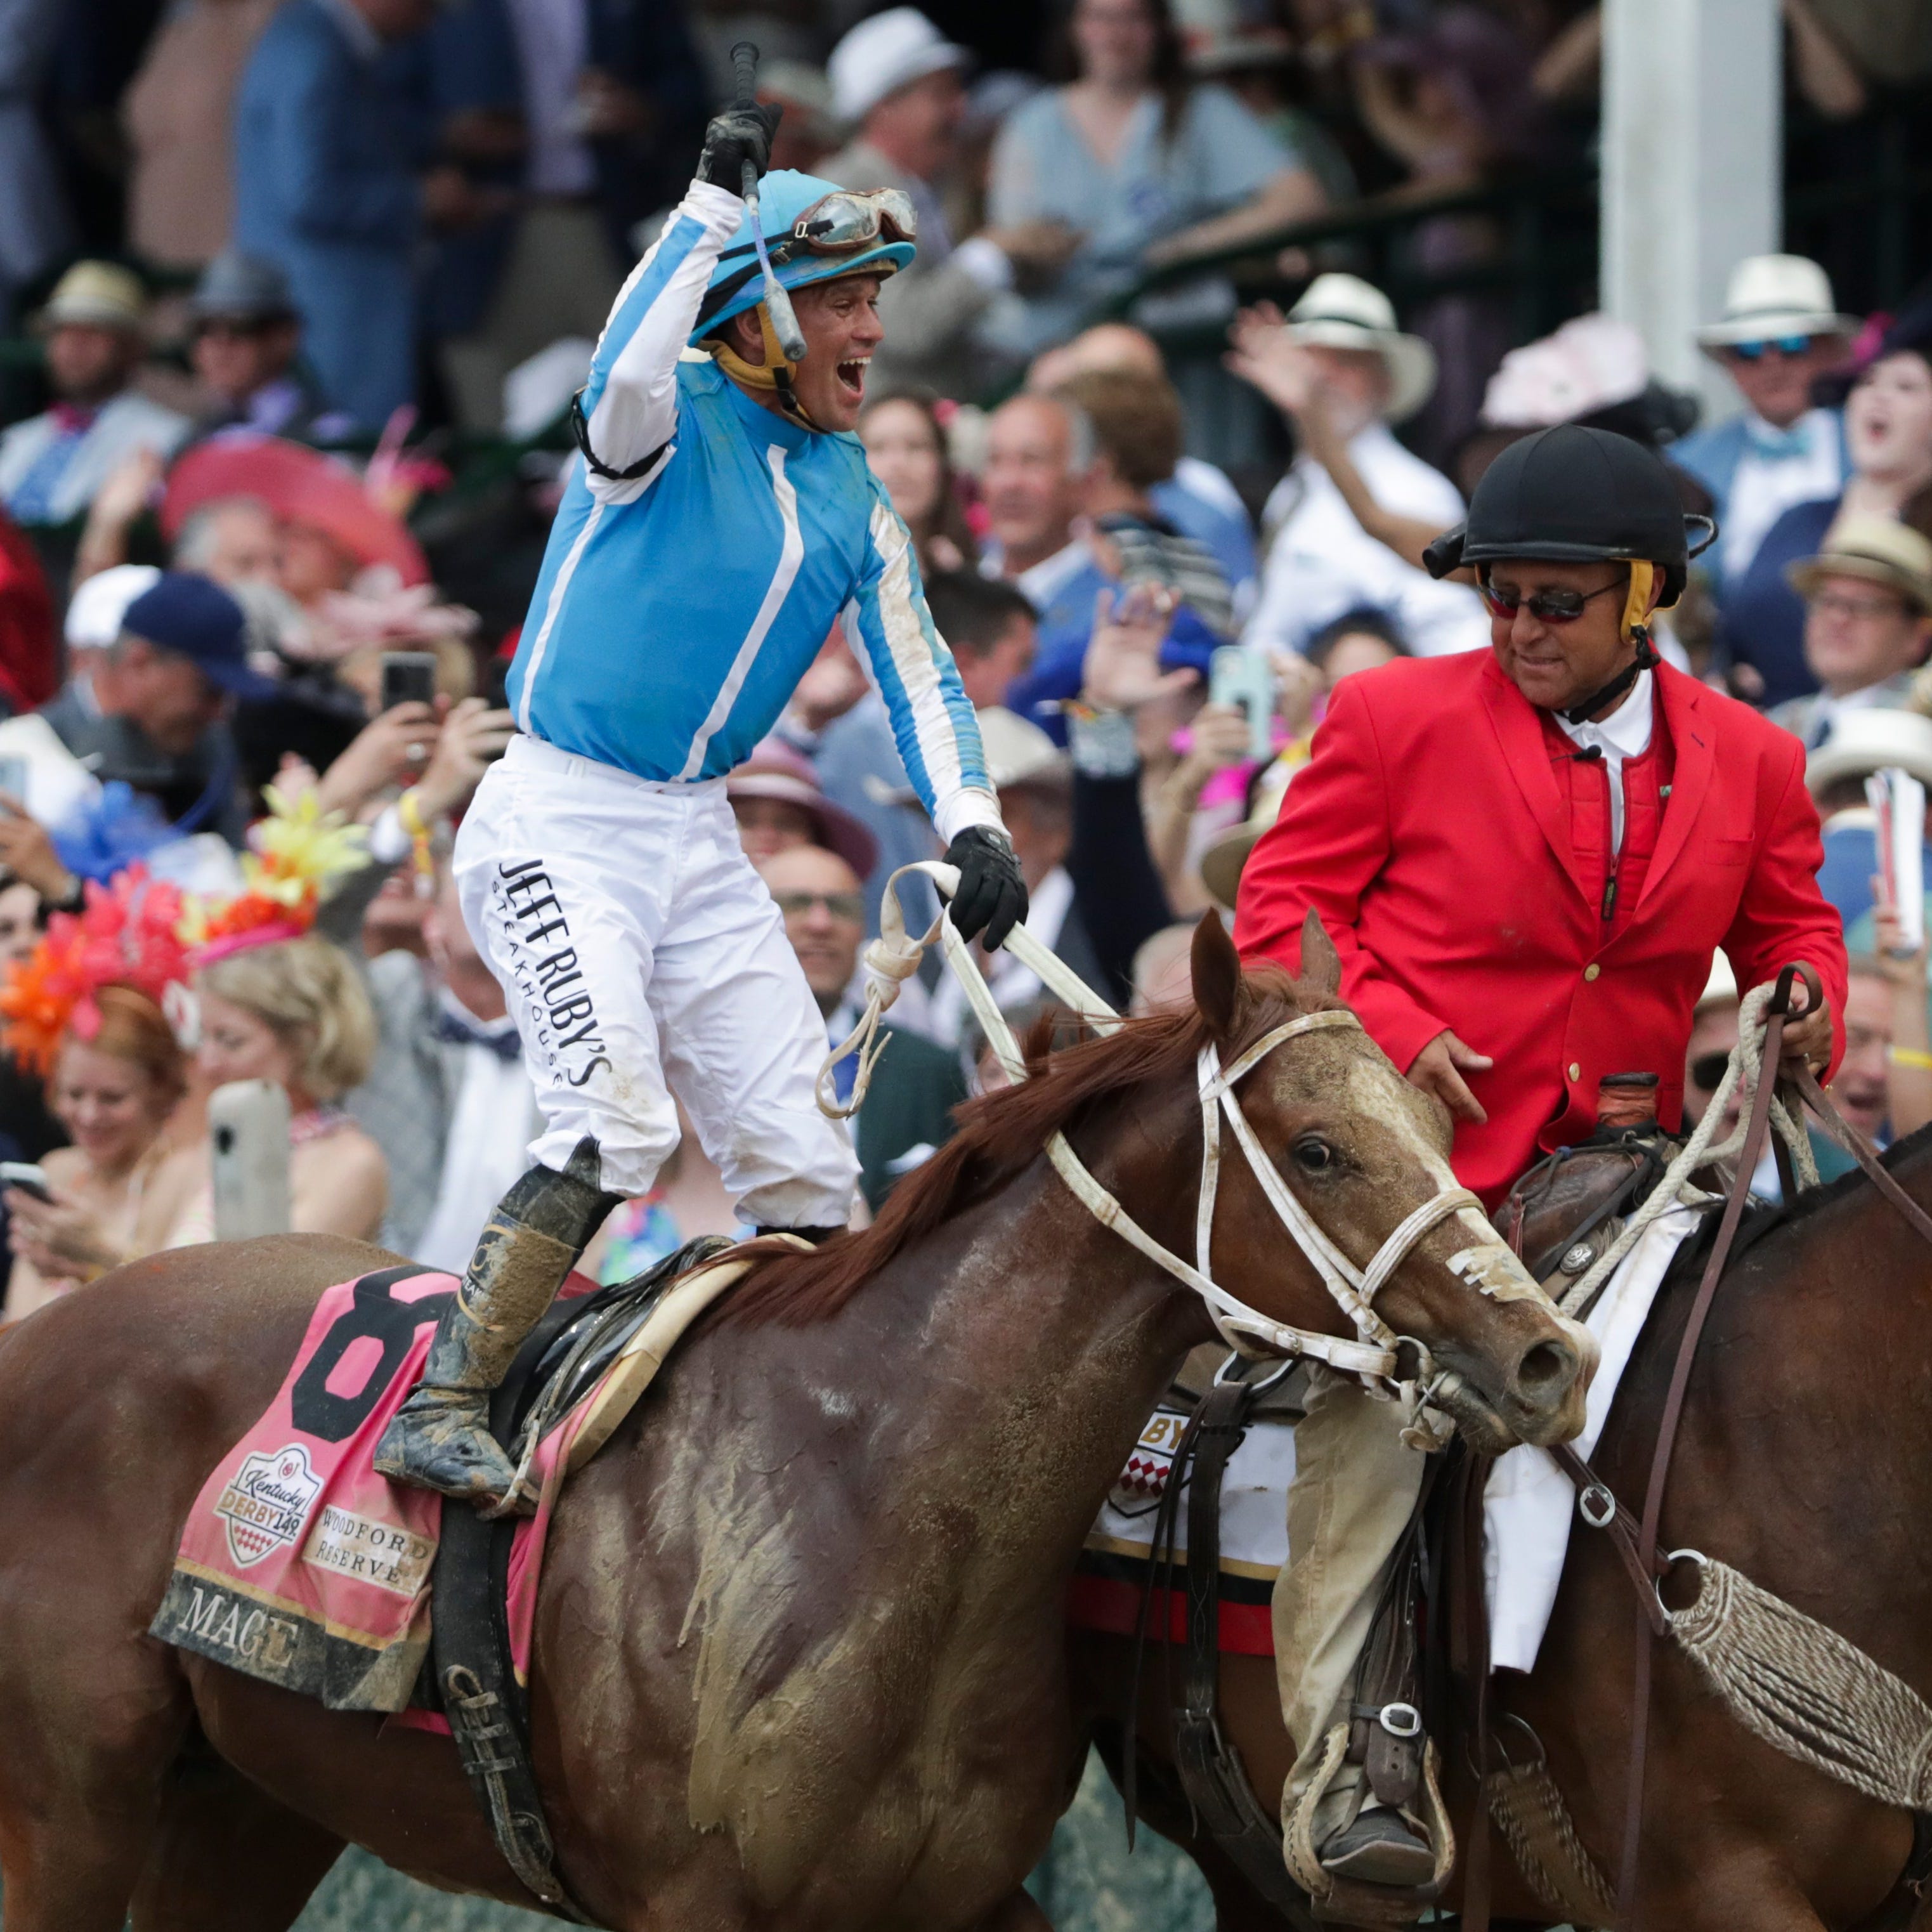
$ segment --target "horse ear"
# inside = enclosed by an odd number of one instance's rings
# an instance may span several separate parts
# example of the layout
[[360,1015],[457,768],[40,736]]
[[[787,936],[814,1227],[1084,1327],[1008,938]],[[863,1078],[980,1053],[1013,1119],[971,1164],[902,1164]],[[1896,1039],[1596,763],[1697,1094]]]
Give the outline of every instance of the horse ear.
[[1239,956],[1220,915],[1211,910],[1203,916],[1196,928],[1191,949],[1192,980],[1196,1002],[1212,1034],[1223,1039],[1232,1030],[1242,972]]
[[1319,994],[1334,996],[1338,993],[1341,981],[1341,964],[1337,951],[1328,937],[1317,912],[1311,908],[1305,918],[1301,938],[1300,984]]

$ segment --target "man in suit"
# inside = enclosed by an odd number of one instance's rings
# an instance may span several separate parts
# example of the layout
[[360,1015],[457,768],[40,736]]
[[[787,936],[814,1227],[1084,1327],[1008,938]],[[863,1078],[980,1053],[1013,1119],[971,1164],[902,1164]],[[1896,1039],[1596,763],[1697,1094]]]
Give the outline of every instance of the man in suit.
[[[898,1178],[930,1155],[952,1132],[952,1110],[968,1096],[958,1058],[924,1038],[887,1024],[891,1042],[878,1064],[853,1126],[865,1199],[875,1212]],[[860,876],[838,854],[818,845],[799,845],[772,854],[758,867],[784,917],[785,930],[814,998],[826,1018],[828,1047],[846,1039],[858,1018],[858,1007],[848,998],[866,931],[865,904]],[[841,1098],[848,1096],[856,1075],[856,1059],[848,1057],[834,1071]]]
[[1774,706],[1767,715],[1814,750],[1826,742],[1848,712],[1906,705],[1932,642],[1932,542],[1908,526],[1888,518],[1850,514],[1835,522],[1816,554],[1790,565],[1785,574],[1805,600],[1805,664],[1821,688]]
[[[1490,652],[1393,663],[1341,685],[1275,826],[1259,840],[1240,880],[1235,937],[1244,954],[1298,966],[1301,922],[1314,909],[1342,956],[1344,992],[1379,1046],[1453,1120],[1456,1178],[1492,1205],[1538,1154],[1585,1138],[1595,1127],[1599,1082],[1628,1070],[1657,1073],[1662,1124],[1676,1127],[1694,1009],[1720,946],[1748,988],[1798,960],[1818,969],[1826,1000],[1786,1026],[1784,1052],[1826,1071],[1839,1052],[1847,966],[1838,916],[1817,890],[1820,836],[1799,742],[1755,712],[1660,663],[1648,636],[1652,613],[1681,594],[1688,569],[1685,526],[1667,470],[1652,451],[1609,432],[1565,424],[1512,445],[1478,485],[1467,522],[1431,546],[1431,569],[1474,568],[1490,610]],[[1298,1472],[1288,1504],[1292,1557],[1275,1596],[1276,1652],[1290,1731],[1303,1748],[1284,1796],[1284,1816],[1307,1816],[1324,1871],[1373,1883],[1416,1884],[1430,1874],[1427,1837],[1406,1813],[1374,1804],[1355,1766],[1318,1782],[1322,1752],[1346,1708],[1378,1586],[1420,1489],[1424,1458],[1399,1442],[1402,1406],[1372,1402],[1354,1384],[1329,1380],[1297,1432]]]

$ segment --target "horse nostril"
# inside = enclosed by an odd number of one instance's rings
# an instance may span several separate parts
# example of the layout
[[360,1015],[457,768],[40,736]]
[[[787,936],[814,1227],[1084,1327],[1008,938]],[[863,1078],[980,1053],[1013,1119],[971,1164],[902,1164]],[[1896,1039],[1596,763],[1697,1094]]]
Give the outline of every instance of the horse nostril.
[[1515,1378],[1516,1392],[1521,1399],[1540,1407],[1554,1404],[1566,1394],[1578,1372],[1578,1360],[1570,1348],[1561,1342],[1547,1341],[1534,1345],[1521,1358]]

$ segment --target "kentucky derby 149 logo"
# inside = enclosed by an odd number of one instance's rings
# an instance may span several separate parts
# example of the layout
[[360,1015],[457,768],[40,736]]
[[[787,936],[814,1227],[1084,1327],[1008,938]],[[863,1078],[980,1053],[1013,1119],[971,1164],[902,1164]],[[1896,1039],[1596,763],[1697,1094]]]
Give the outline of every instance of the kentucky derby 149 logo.
[[300,1444],[292,1444],[272,1454],[252,1453],[245,1456],[214,1506],[214,1513],[224,1519],[229,1550],[238,1564],[247,1568],[298,1540],[322,1482],[311,1470],[307,1452]]

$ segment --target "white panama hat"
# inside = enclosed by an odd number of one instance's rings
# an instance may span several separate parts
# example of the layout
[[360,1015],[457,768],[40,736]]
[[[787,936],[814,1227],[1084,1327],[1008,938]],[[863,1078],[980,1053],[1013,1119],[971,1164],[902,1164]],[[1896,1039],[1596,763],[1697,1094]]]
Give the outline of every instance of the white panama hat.
[[1837,312],[1830,280],[1820,265],[1803,256],[1779,254],[1747,257],[1733,268],[1727,284],[1724,311],[1718,322],[1698,330],[1696,340],[1707,352],[1718,352],[1739,343],[1801,334],[1849,336],[1860,327],[1856,318]]
[[848,126],[859,122],[878,104],[899,89],[933,73],[970,65],[970,51],[946,40],[937,27],[914,6],[896,6],[859,22],[841,38],[826,62],[833,113]]
[[1428,342],[1398,329],[1394,307],[1385,294],[1358,276],[1330,271],[1317,276],[1289,311],[1287,321],[1292,340],[1313,346],[1380,353],[1388,371],[1390,394],[1383,415],[1390,422],[1401,422],[1418,410],[1432,393],[1437,379],[1437,359]]
[[1863,778],[1889,767],[1900,767],[1928,787],[1932,787],[1932,720],[1918,713],[1894,708],[1874,706],[1841,712],[1826,742],[1810,754],[1806,763],[1804,782],[1814,796],[1844,779]]

